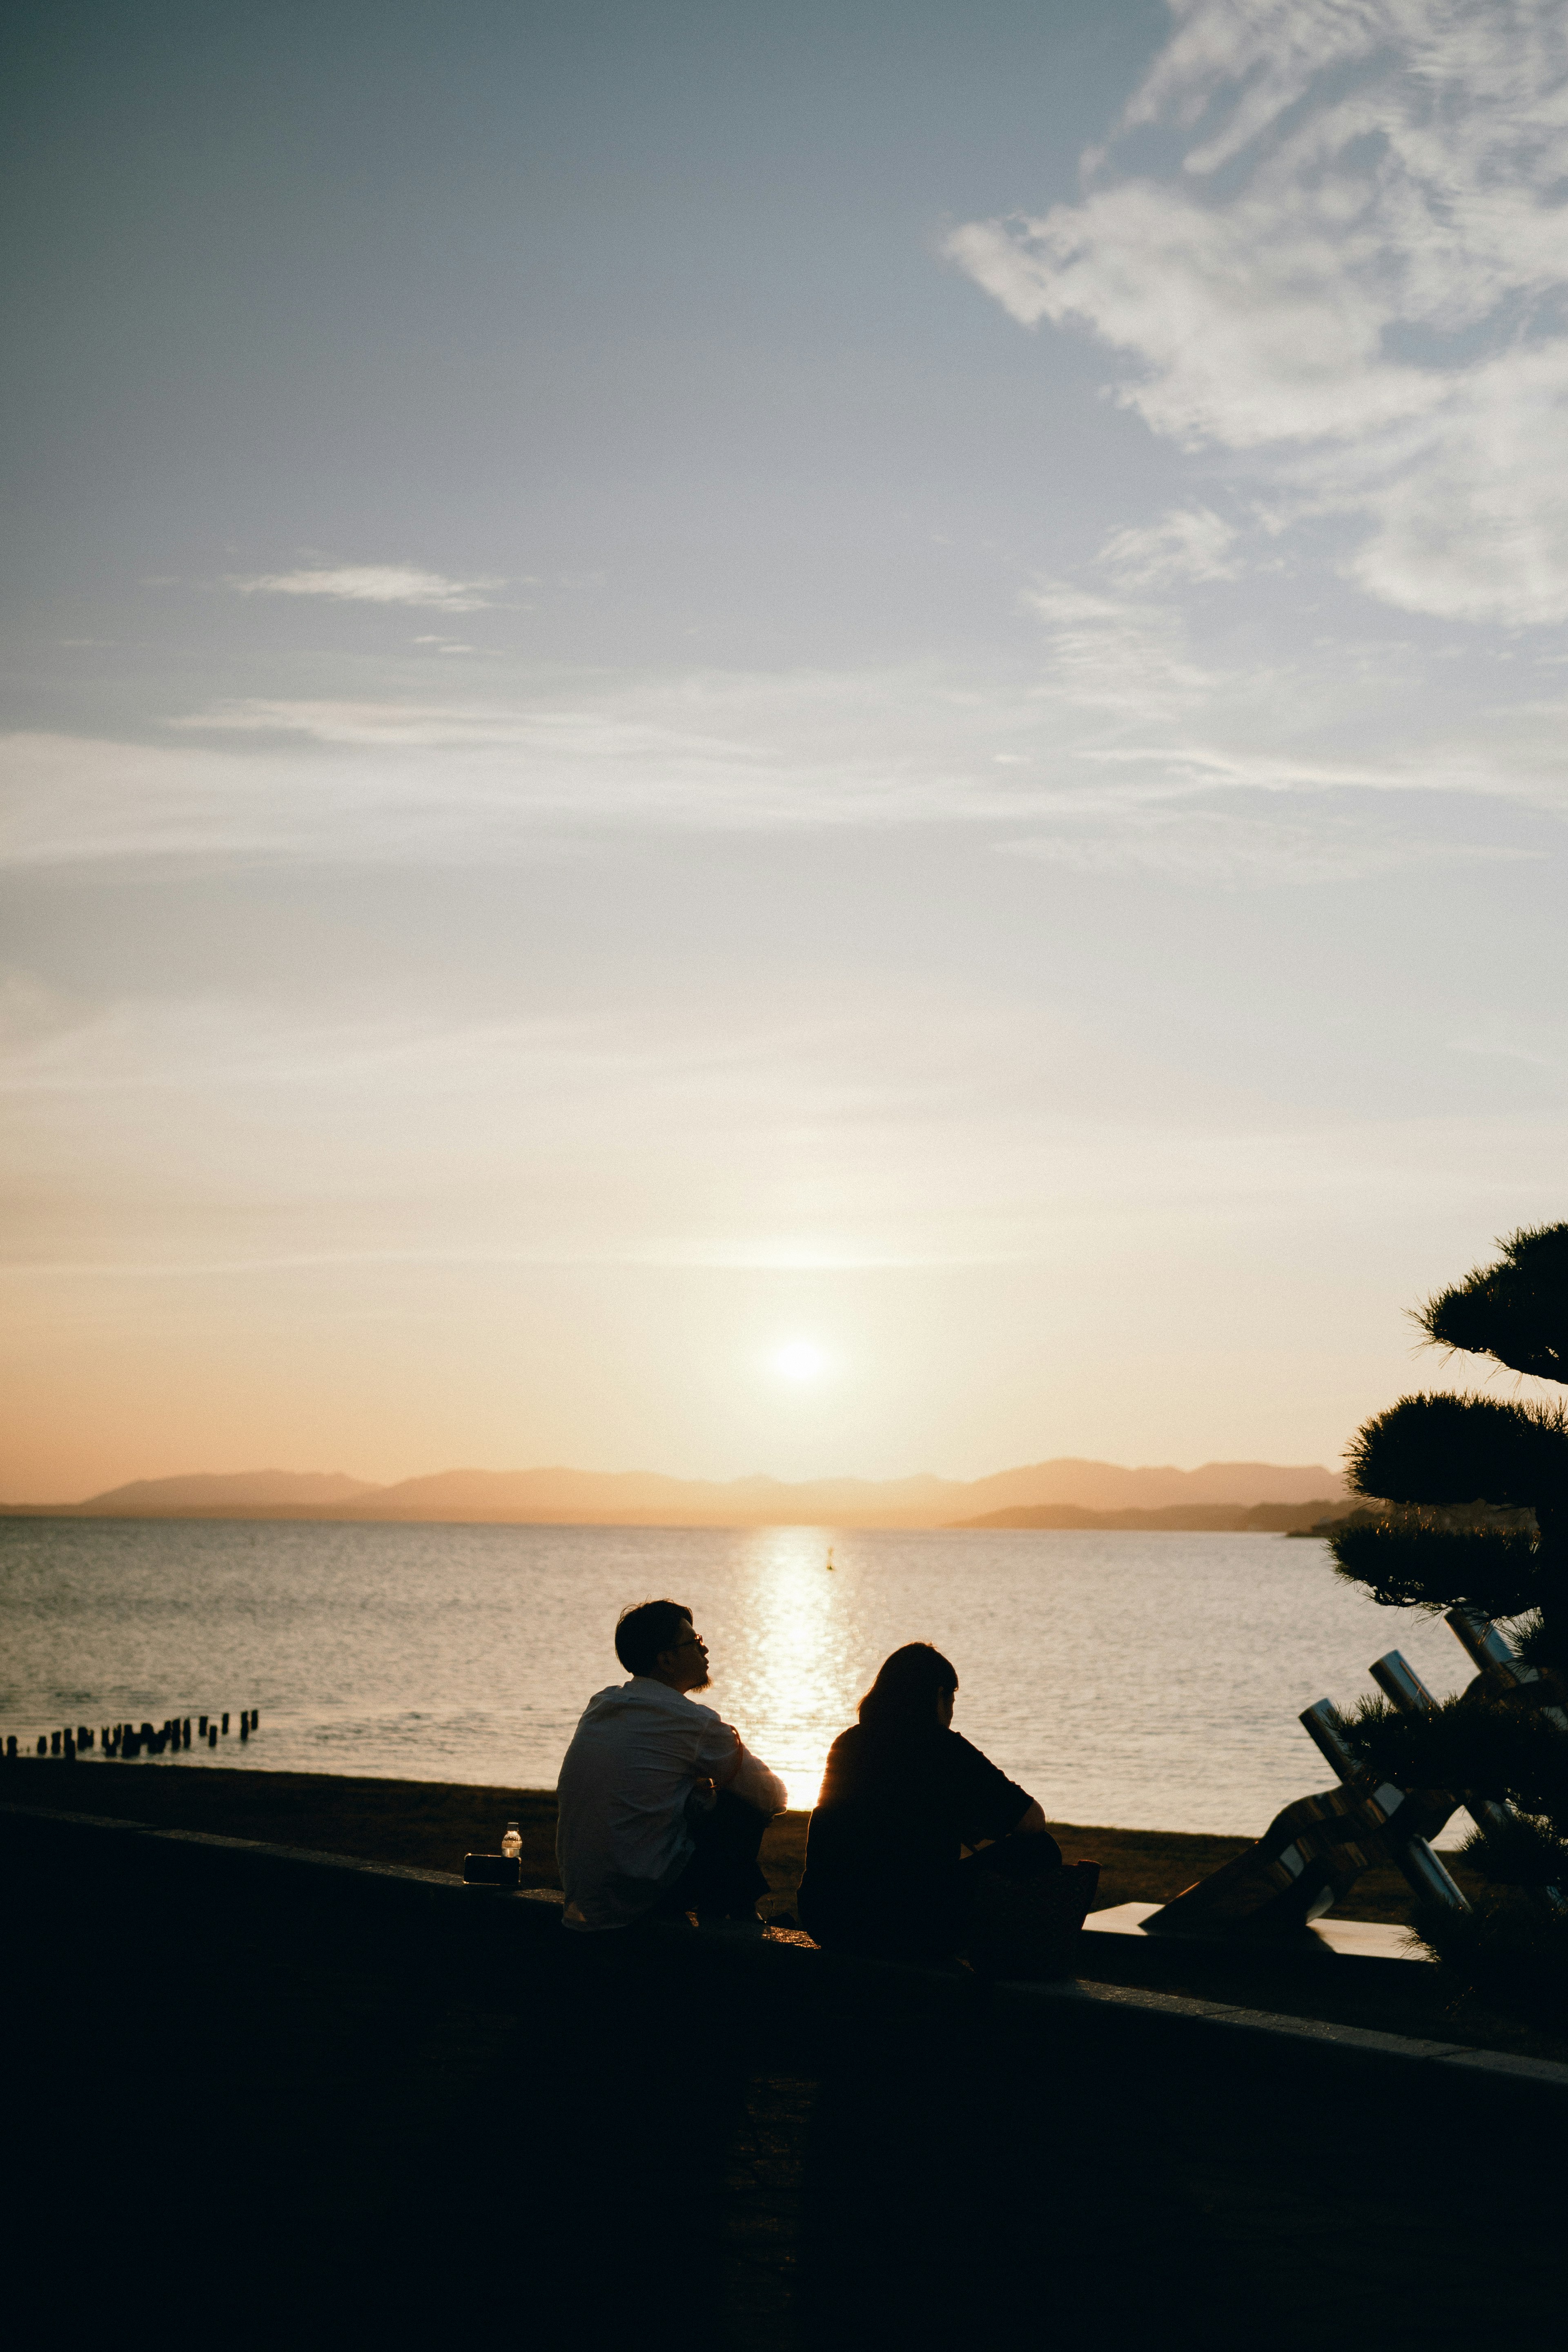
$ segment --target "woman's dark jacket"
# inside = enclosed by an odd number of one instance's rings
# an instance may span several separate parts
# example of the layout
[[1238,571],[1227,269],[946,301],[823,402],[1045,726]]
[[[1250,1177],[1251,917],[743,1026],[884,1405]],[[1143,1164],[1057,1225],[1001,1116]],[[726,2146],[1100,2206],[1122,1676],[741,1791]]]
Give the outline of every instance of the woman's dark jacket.
[[857,1724],[839,1737],[830,1751],[818,1801],[809,1825],[805,1870],[799,1894],[800,1919],[810,1935],[829,1949],[952,1951],[963,1941],[964,1902],[960,1848],[1008,1835],[1026,1813],[1032,1800],[961,1735],[937,1727],[916,1734],[877,1733]]

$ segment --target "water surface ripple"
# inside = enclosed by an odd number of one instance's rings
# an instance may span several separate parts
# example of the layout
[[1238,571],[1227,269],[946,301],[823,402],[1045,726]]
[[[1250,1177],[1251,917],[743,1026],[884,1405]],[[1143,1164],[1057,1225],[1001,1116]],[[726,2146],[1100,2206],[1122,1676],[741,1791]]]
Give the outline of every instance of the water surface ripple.
[[[828,1747],[885,1653],[904,1640],[931,1638],[955,1661],[962,1681],[956,1723],[1061,1820],[1255,1834],[1286,1800],[1326,1784],[1327,1771],[1295,1719],[1300,1707],[1326,1694],[1344,1702],[1368,1688],[1368,1662],[1398,1645],[1440,1693],[1468,1678],[1464,1654],[1443,1625],[1376,1607],[1334,1578],[1321,1543],[1260,1536],[1064,1532],[894,1532],[0,1520],[0,1729],[28,1740],[53,1726],[260,1706],[263,1730],[247,1748],[231,1736],[216,1752],[223,1764],[550,1788],[582,1704],[619,1675],[610,1642],[615,1617],[626,1602],[668,1594],[692,1606],[713,1654],[713,1702],[787,1780],[794,1804],[811,1802]],[[195,1748],[179,1759],[89,1769],[200,1769]]]

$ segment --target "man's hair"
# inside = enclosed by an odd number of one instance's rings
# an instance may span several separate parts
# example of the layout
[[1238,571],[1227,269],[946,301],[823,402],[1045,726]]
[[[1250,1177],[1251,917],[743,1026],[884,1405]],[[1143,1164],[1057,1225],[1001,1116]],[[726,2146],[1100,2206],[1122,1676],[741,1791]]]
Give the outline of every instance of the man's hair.
[[958,1689],[958,1675],[949,1660],[928,1643],[913,1643],[898,1649],[885,1660],[870,1689],[860,1700],[858,1711],[861,1726],[875,1736],[897,1738],[921,1737],[938,1731],[934,1702],[939,1694]]
[[691,1611],[687,1607],[664,1598],[628,1607],[618,1619],[615,1635],[615,1649],[621,1663],[633,1676],[652,1674],[661,1652],[678,1646],[692,1627]]

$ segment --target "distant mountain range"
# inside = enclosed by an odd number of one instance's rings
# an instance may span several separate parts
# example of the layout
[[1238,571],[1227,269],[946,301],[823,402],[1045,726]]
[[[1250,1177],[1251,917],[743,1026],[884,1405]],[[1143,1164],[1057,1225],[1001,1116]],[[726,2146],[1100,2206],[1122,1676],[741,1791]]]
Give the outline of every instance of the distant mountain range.
[[79,1505],[57,1507],[74,1514],[147,1516],[267,1511],[275,1507],[301,1507],[341,1504],[356,1496],[384,1490],[341,1473],[298,1473],[276,1470],[227,1474],[197,1474],[155,1480],[138,1480],[89,1498]]
[[886,1482],[836,1478],[788,1484],[760,1475],[726,1482],[682,1480],[647,1472],[604,1473],[554,1467],[505,1472],[459,1468],[382,1486],[333,1474],[270,1470],[136,1481],[71,1505],[0,1507],[8,1516],[690,1526],[802,1525],[872,1528],[1134,1526],[1240,1528],[1258,1506],[1289,1507],[1289,1525],[1299,1524],[1305,1505],[1324,1516],[1345,1492],[1342,1477],[1321,1465],[1283,1466],[1257,1463],[1211,1463],[1189,1472],[1168,1466],[1134,1468],[1074,1457],[1061,1457],[965,1483],[926,1475]]

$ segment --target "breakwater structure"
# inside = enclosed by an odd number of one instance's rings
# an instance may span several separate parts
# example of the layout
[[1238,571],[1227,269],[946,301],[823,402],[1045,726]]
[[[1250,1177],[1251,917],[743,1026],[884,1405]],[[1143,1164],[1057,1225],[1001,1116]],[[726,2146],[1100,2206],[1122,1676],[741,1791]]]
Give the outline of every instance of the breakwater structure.
[[[14,1732],[0,1738],[0,1760],[15,1761],[28,1753],[70,1762],[94,1753],[105,1760],[130,1761],[192,1750],[193,1717],[171,1716],[156,1727],[151,1720],[116,1722],[97,1727],[85,1724],[68,1725],[21,1739]],[[213,1751],[230,1733],[231,1710],[195,1717],[196,1746]],[[237,1711],[237,1736],[246,1745],[259,1728],[260,1710],[254,1707]]]
[[[866,2340],[988,2340],[1025,2321],[1116,2334],[1157,2305],[1173,2344],[1309,2346],[1329,2326],[1383,2344],[1429,2341],[1437,2320],[1486,2340],[1497,2288],[1489,2264],[1431,2262],[1433,2213],[1483,2195],[1510,2215],[1510,2313],[1526,2331],[1555,2307],[1555,2155],[1568,2115],[1568,2067],[1426,2032],[1404,2035],[1269,2011],[1266,1999],[1203,1998],[1087,1973],[1060,1984],[985,1983],[961,1969],[833,1958],[788,1930],[749,1939],[673,1926],[606,1939],[565,1933],[557,1893],[468,1888],[449,1874],[46,1810],[0,1797],[0,1864],[8,1895],[14,2215],[33,2232],[57,2325],[82,2325],[140,2306],[202,2309],[244,2340],[415,2340],[438,2326],[567,2325],[591,2343],[649,2321],[649,2289],[675,2265],[672,2317],[700,2303],[710,2341],[769,2348]],[[1380,2171],[1373,2215],[1345,2147],[1381,2139],[1397,2116],[1399,2158]]]
[[[1325,1698],[1301,1710],[1299,1720],[1337,1777],[1337,1787],[1289,1803],[1253,1845],[1163,1905],[1127,1903],[1090,1919],[1094,1932],[1131,1939],[1169,1937],[1305,1953],[1311,1946],[1366,1961],[1395,1959],[1403,1938],[1396,1930],[1331,1921],[1327,1916],[1367,1870],[1390,1862],[1405,1879],[1418,1906],[1466,1914],[1471,1904],[1431,1843],[1461,1808],[1481,1830],[1508,1825],[1510,1809],[1475,1792],[1397,1788],[1372,1768],[1339,1710]],[[1455,1608],[1445,1618],[1478,1671],[1465,1696],[1506,1694],[1531,1707],[1557,1734],[1568,1733],[1568,1715],[1556,1704],[1554,1689],[1519,1654],[1495,1623],[1473,1608]],[[1438,1702],[1397,1649],[1373,1662],[1368,1672],[1395,1710],[1418,1716],[1435,1710]],[[1568,1892],[1550,1885],[1538,1891],[1542,1907],[1560,1916],[1568,1910]]]

